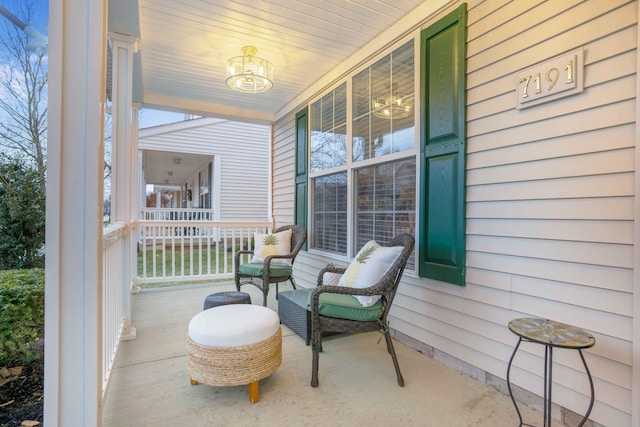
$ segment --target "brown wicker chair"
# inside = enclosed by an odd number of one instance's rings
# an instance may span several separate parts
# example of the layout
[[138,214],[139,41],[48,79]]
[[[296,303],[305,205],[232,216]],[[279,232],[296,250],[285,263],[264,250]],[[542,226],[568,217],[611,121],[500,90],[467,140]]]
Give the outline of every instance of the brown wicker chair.
[[[237,290],[240,291],[241,285],[250,284],[260,289],[263,293],[263,305],[267,306],[267,297],[269,290],[269,284],[276,283],[276,299],[278,291],[278,284],[282,282],[290,281],[294,289],[296,289],[295,281],[292,272],[293,263],[298,253],[306,240],[307,235],[306,229],[298,225],[286,225],[272,230],[272,234],[291,229],[291,253],[284,255],[276,255],[268,256],[264,259],[263,266],[260,273],[256,274],[241,272],[241,255],[253,255],[253,250],[242,250],[235,253],[235,282]],[[272,267],[271,262],[278,259],[291,259],[291,268]]]
[[[326,285],[325,273],[334,273],[333,277],[335,284],[335,273],[342,275],[347,269],[336,267],[330,264],[320,271],[318,278],[318,287],[312,291],[310,299],[311,321],[312,369],[311,387],[318,387],[318,375],[319,353],[322,349],[322,337],[324,332],[345,332],[352,333],[367,332],[379,330],[384,334],[388,351],[391,355],[396,372],[398,384],[404,387],[404,383],[391,338],[387,329],[387,317],[399,283],[408,259],[414,248],[415,240],[411,234],[402,233],[393,238],[386,246],[404,246],[403,250],[391,266],[378,282],[367,288],[358,288],[330,285]],[[360,321],[324,316],[319,313],[319,296],[325,292],[350,295],[380,295],[383,306],[383,313],[378,319],[371,321]]]

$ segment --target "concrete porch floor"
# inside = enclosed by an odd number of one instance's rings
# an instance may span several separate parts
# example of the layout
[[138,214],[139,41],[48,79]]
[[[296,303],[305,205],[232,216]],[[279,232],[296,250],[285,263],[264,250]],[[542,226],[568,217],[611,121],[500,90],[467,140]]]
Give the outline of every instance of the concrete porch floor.
[[[392,361],[378,333],[328,337],[323,340],[324,351],[320,354],[319,387],[310,387],[311,365],[311,351],[300,337],[283,325],[283,357],[280,369],[259,383],[260,401],[256,404],[249,403],[248,386],[218,387],[190,384],[186,358],[185,341],[189,319],[202,309],[203,298],[210,293],[236,289],[229,282],[213,285],[152,290],[132,296],[132,323],[137,331],[137,339],[121,343],[103,412],[103,427],[145,426],[354,426],[362,424],[369,426],[487,426],[519,426],[518,416],[509,397],[398,342],[394,342],[399,362],[406,384],[402,389],[397,384]],[[520,404],[525,423],[542,425],[542,414]],[[254,304],[260,304],[262,297],[256,287],[246,286],[241,290],[250,294]],[[268,306],[277,311],[274,288],[269,295]]]

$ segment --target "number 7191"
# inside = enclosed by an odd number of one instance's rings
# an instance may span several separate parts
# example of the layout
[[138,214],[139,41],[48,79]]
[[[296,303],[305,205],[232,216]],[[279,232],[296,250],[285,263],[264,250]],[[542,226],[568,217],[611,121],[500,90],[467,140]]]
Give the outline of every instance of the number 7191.
[[[529,91],[529,85],[533,82],[535,85],[535,94],[542,93],[542,80],[541,73],[537,73],[534,75],[530,75],[523,77],[519,80],[519,84],[524,83],[522,98],[528,98],[529,96],[528,89]],[[546,89],[548,93],[554,88],[560,77],[561,73],[557,67],[551,67],[546,71],[544,79],[548,84]],[[562,70],[566,72],[566,84],[570,84],[574,82],[573,73],[573,61],[571,60],[567,62],[566,67]]]

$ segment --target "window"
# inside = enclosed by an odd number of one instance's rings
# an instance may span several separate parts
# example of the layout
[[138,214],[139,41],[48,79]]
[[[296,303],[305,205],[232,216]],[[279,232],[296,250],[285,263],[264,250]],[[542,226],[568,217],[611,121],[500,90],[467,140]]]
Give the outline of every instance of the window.
[[347,100],[346,83],[343,83],[310,106],[310,167],[311,173],[317,175],[312,178],[310,187],[313,192],[312,218],[313,220],[311,237],[312,247],[317,249],[347,255],[347,175],[345,171],[336,172],[336,168],[344,170],[347,160]]
[[[388,242],[397,234],[406,232],[414,235],[415,225],[416,203],[415,199],[416,189],[416,166],[415,157],[359,169],[356,172],[355,186],[357,194],[357,201],[355,218],[356,224],[356,248],[360,248],[371,239],[380,242]],[[413,268],[414,262],[412,257],[408,264],[408,268]]]
[[319,249],[344,255],[347,254],[347,173],[345,172],[314,178],[313,181],[313,247]]
[[212,163],[209,163],[206,168],[199,172],[199,207],[209,209],[211,208],[211,196],[209,191],[211,182],[211,175]]
[[[309,108],[309,169],[307,177],[311,206],[298,202],[307,189],[296,181],[296,212],[306,212],[312,222],[309,235],[310,247],[342,255],[353,256],[367,241],[374,239],[384,244],[401,232],[416,233],[416,222],[420,223],[418,240],[419,258],[411,258],[408,267],[415,268],[420,276],[464,286],[466,280],[465,241],[466,83],[466,3],[455,10],[428,28],[421,31],[419,47],[411,40],[357,73],[350,79],[312,103]],[[419,48],[420,86],[419,93],[415,89],[415,50]],[[416,143],[416,105],[421,105],[419,119],[420,141]],[[297,135],[297,156],[301,153],[302,138]]]
[[414,86],[414,42],[411,40],[356,74],[350,81],[350,98],[346,81],[311,104],[309,109],[310,161],[309,186],[312,204],[309,215],[312,221],[310,236],[310,247],[341,255],[352,256],[368,241],[374,239],[383,244],[400,232],[414,232],[416,211],[416,172]]
[[353,160],[357,161],[380,157],[392,153],[414,148],[415,144],[414,127],[414,45],[412,40],[356,75],[353,80]]
[[311,105],[310,112],[310,136],[311,150],[310,167],[312,172],[321,171],[346,164],[347,158],[346,148],[347,134],[346,103],[346,82]]

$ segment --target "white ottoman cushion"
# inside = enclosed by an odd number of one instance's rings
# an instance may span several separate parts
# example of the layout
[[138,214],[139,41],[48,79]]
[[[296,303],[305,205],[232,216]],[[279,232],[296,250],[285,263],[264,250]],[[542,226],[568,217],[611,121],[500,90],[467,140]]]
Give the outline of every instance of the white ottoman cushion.
[[278,315],[271,309],[261,306],[246,304],[235,304],[215,307],[200,312],[191,319],[188,329],[189,338],[202,346],[217,347],[237,347],[255,344],[272,337],[278,331],[280,324]]

